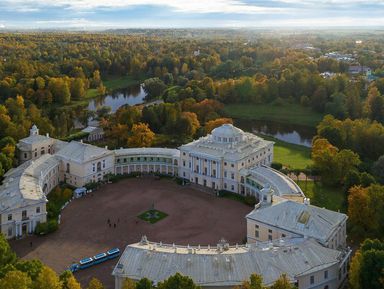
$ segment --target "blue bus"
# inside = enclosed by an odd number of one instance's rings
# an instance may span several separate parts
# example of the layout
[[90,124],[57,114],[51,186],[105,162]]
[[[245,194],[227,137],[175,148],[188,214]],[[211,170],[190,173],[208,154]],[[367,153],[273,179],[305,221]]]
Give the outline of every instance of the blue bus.
[[68,269],[69,270],[73,273],[80,270],[87,268],[92,266],[106,261],[117,257],[120,255],[120,250],[117,248],[113,248],[106,252],[100,253],[92,257],[85,258],[81,260],[77,263],[72,264]]

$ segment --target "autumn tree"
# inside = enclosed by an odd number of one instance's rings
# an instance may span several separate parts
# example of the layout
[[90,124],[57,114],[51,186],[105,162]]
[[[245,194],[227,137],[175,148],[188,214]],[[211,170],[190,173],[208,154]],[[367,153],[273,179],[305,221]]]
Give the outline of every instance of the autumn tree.
[[104,289],[104,287],[102,283],[96,278],[92,278],[89,283],[87,289]]
[[274,283],[270,288],[271,289],[293,289],[295,288],[291,283],[286,274],[282,274]]
[[200,127],[200,123],[198,119],[196,114],[192,112],[182,112],[178,124],[179,129],[180,133],[187,136],[191,136],[195,135],[196,131]]
[[241,285],[233,287],[235,288],[233,289],[265,289],[265,287],[263,285],[262,276],[256,274],[252,274],[250,277],[250,280],[243,281]]
[[155,136],[155,135],[150,129],[148,125],[149,124],[141,123],[137,123],[132,126],[132,129],[128,138],[128,146],[131,147],[147,147],[151,146],[154,140]]
[[213,129],[220,126],[224,124],[233,124],[233,120],[229,118],[219,118],[214,120],[208,121],[205,125],[205,129],[206,133],[210,133]]
[[157,77],[153,78],[145,79],[143,87],[149,98],[155,98],[161,96],[166,88],[166,86],[162,80],[160,78]]
[[136,283],[131,279],[127,278],[123,280],[122,287],[120,288],[125,289],[136,289]]
[[[30,277],[25,273],[20,271],[10,271],[6,273],[6,275],[1,279],[0,280],[0,288],[9,289],[30,289],[32,286],[32,281]],[[46,287],[47,289],[50,287]]]
[[58,276],[57,275],[51,268],[44,266],[40,272],[35,282],[34,283],[34,289],[61,289],[62,284],[61,283]]

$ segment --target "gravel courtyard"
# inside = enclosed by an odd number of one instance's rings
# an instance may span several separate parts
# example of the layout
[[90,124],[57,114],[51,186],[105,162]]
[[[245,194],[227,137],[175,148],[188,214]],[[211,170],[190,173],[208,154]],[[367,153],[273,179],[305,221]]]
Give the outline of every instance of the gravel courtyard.
[[[223,237],[232,244],[242,242],[246,235],[246,226],[245,215],[250,212],[252,208],[236,201],[216,197],[207,193],[196,190],[188,186],[181,186],[170,180],[157,180],[151,177],[125,179],[113,184],[105,185],[93,193],[74,201],[62,212],[61,224],[58,232],[42,237],[33,236],[17,241],[12,241],[11,245],[19,257],[28,259],[37,258],[53,268],[59,273],[66,269],[71,263],[117,246],[123,251],[127,244],[138,242],[142,235],[147,235],[148,240],[156,242],[197,245],[216,245],[219,239]],[[114,282],[111,273],[118,259],[114,259],[74,274],[84,287],[89,281],[92,276],[99,278],[107,288],[114,288]],[[154,224],[150,224],[136,217],[141,213],[151,208],[153,203],[156,209],[169,214],[166,218]],[[108,223],[109,218],[111,222],[111,228]]]

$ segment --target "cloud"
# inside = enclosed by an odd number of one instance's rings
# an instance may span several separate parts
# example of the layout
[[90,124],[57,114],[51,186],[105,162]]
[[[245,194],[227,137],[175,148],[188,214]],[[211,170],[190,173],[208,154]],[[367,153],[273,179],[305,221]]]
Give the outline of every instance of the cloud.
[[6,27],[5,24],[0,23],[0,29],[4,29]]
[[188,1],[180,0],[53,0],[2,0],[3,4],[0,4],[0,7],[5,9],[9,6],[9,10],[13,9],[21,12],[29,10],[31,11],[51,7],[59,7],[68,9],[81,10],[106,9],[128,8],[132,8],[136,6],[156,6],[167,7],[176,12],[201,13],[231,13],[252,14],[277,12],[281,13],[285,11],[285,8],[275,7],[270,7],[263,5],[259,5],[251,4],[241,0],[211,0],[207,1],[201,0],[192,0]]

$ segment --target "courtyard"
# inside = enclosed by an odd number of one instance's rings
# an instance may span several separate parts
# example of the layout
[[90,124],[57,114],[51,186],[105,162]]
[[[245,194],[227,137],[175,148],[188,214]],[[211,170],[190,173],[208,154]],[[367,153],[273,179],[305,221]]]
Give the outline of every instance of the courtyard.
[[[82,198],[75,200],[63,210],[59,230],[49,235],[40,237],[31,236],[24,239],[10,242],[19,257],[29,259],[39,259],[59,273],[66,269],[69,265],[83,258],[88,257],[115,247],[123,251],[126,245],[140,241],[142,235],[146,235],[150,241],[188,245],[215,245],[223,237],[231,244],[242,243],[246,236],[246,224],[245,215],[253,209],[242,203],[224,198],[218,198],[208,193],[197,190],[189,186],[181,186],[168,179],[159,180],[151,177],[142,177],[121,180],[117,183],[105,185],[98,190]],[[76,278],[85,286],[93,276],[99,278],[107,288],[114,288],[114,282],[111,272],[118,259],[114,259],[79,272],[75,273]],[[152,224],[137,217],[145,212],[153,209],[164,212],[167,216]]]

